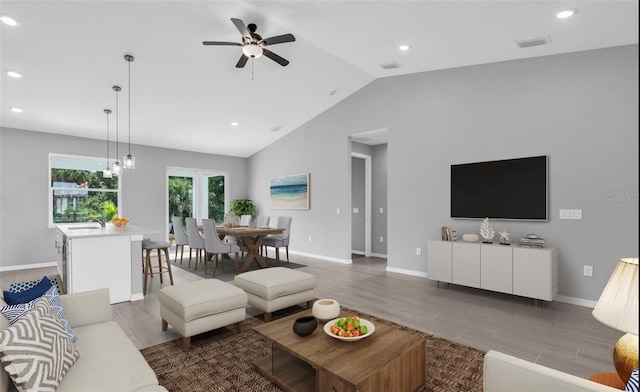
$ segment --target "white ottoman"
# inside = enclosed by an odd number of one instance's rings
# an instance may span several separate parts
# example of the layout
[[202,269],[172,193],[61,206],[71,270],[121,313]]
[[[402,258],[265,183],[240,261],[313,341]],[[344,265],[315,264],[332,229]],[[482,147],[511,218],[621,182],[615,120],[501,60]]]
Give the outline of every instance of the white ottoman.
[[160,312],[162,320],[162,331],[166,331],[169,323],[183,336],[183,347],[186,352],[190,349],[191,336],[212,330],[232,324],[237,323],[238,332],[242,331],[242,323],[245,319],[248,300],[247,294],[243,290],[232,285],[216,279],[204,279],[166,287],[159,290]]
[[248,293],[248,303],[253,306],[265,312],[264,315],[265,322],[271,321],[271,316],[272,312],[305,302],[310,310],[312,306],[315,298],[314,290],[317,280],[314,276],[308,273],[283,267],[272,267],[268,268],[247,272],[236,275],[234,279],[234,284]]

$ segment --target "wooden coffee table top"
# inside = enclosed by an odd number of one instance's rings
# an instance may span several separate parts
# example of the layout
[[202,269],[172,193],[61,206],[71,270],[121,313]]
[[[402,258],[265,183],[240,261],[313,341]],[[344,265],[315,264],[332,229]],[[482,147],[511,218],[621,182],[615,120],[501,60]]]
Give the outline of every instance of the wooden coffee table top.
[[[324,369],[333,374],[356,384],[368,378],[398,356],[420,345],[426,346],[426,340],[421,337],[381,323],[375,323],[375,331],[371,336],[363,338],[357,341],[341,341],[327,335],[323,329],[325,322],[319,321],[317,329],[308,337],[299,337],[293,331],[292,326],[296,318],[311,314],[311,309],[255,327],[255,331],[284,350],[316,368]],[[342,311],[340,317],[347,317],[353,314]],[[415,369],[420,373],[424,373],[425,369]]]

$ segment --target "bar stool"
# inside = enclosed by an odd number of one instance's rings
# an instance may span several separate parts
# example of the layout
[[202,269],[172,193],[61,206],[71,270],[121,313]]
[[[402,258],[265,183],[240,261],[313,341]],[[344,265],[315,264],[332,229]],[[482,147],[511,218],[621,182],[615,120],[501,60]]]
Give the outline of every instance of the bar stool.
[[[143,257],[143,269],[144,281],[143,294],[146,295],[147,291],[147,279],[150,275],[151,279],[156,274],[160,274],[160,283],[163,283],[163,274],[168,272],[171,285],[174,285],[169,254],[170,243],[165,241],[154,241],[147,239],[143,239],[142,243]],[[156,267],[152,266],[151,261],[151,254],[154,249],[157,250],[158,262],[158,266]],[[163,251],[165,255],[166,266],[162,266],[162,260],[161,251]],[[155,268],[157,271],[153,272]]]

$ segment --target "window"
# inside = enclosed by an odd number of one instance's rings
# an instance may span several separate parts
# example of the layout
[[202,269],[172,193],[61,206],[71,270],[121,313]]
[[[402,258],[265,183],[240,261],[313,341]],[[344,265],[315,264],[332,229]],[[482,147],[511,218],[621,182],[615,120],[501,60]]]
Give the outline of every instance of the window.
[[49,224],[65,223],[88,222],[101,218],[109,220],[118,215],[118,209],[120,197],[119,177],[103,178],[102,171],[106,166],[106,160],[103,158],[50,154],[49,159]]
[[210,172],[197,170],[170,168],[167,172],[168,194],[168,224],[170,225],[172,216],[185,217],[194,217],[200,221],[203,218],[213,219],[219,223],[223,223],[227,204],[226,185],[227,177],[225,172]]

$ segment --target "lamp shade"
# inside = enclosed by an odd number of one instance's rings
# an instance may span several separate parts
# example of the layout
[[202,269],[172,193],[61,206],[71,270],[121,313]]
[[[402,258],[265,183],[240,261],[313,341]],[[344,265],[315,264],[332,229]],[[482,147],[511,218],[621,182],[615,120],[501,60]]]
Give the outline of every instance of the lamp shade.
[[618,330],[636,335],[638,335],[639,314],[638,309],[639,304],[638,299],[638,258],[622,258],[618,263],[592,313],[595,318],[602,323]]

